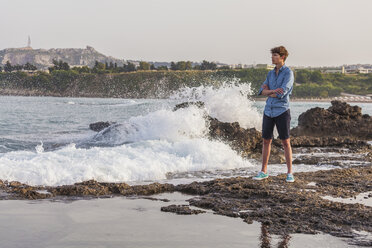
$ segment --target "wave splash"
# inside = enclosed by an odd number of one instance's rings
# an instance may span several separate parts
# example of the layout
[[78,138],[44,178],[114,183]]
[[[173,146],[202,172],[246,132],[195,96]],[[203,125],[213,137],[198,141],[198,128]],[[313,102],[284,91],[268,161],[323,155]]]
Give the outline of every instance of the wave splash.
[[[0,154],[0,179],[11,181],[15,180],[32,185],[48,185],[53,186],[73,183],[93,179],[100,181],[114,182],[149,181],[166,179],[167,173],[171,173],[220,169],[230,169],[254,166],[252,162],[244,159],[223,142],[207,139],[208,124],[204,116],[207,114],[222,121],[231,122],[238,121],[242,127],[260,127],[260,116],[249,97],[252,92],[249,84],[239,84],[235,82],[224,82],[220,87],[206,86],[181,89],[170,98],[168,106],[141,116],[133,116],[128,121],[114,125],[88,138],[52,151],[45,150],[42,143],[35,148],[35,152],[29,151],[16,151]],[[194,106],[173,111],[174,103],[185,101],[196,101],[196,100],[205,102],[205,109],[201,109]]]
[[190,88],[184,88],[173,94],[170,98],[179,101],[200,101],[204,102],[207,113],[212,117],[224,122],[238,122],[244,128],[250,128],[254,127],[258,130],[261,130],[262,126],[262,119],[256,107],[253,106],[254,101],[249,98],[253,93],[251,88],[251,84],[244,83],[240,83],[238,79],[231,81],[224,81],[218,86],[202,86]]

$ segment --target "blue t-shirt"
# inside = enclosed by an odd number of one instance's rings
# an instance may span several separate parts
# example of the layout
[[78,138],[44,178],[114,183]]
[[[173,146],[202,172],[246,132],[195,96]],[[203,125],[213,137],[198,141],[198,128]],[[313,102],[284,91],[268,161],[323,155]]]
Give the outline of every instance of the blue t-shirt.
[[289,109],[289,97],[292,92],[294,80],[294,76],[292,70],[284,64],[279,70],[278,76],[276,75],[275,68],[269,72],[264,83],[263,84],[260,89],[258,95],[262,95],[261,94],[263,90],[262,86],[266,84],[270,90],[274,90],[278,88],[282,88],[284,93],[280,94],[276,93],[276,97],[268,97],[266,101],[265,109],[264,110],[264,114],[271,118],[276,117],[283,113]]

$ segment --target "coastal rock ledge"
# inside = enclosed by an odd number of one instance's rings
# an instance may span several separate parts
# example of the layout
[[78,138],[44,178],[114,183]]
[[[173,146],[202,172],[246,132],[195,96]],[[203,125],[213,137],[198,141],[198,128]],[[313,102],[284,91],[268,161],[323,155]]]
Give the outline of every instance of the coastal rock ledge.
[[331,101],[332,106],[327,109],[317,107],[306,111],[299,116],[298,121],[298,126],[292,129],[291,130],[291,136],[310,136],[321,137],[328,136],[335,137],[344,136],[353,137],[364,140],[372,140],[372,117],[367,114],[362,115],[361,108],[358,106],[351,106],[345,102],[337,101]]
[[[372,188],[372,166],[360,166],[358,167],[323,171],[295,173],[296,182],[289,184],[285,182],[285,174],[270,177],[264,181],[256,181],[251,178],[239,177],[216,179],[208,181],[177,185],[154,183],[147,185],[135,185],[131,186],[125,183],[105,183],[92,180],[74,184],[54,187],[44,186],[31,186],[14,181],[10,182],[0,180],[0,199],[33,199],[70,200],[86,199],[98,197],[129,196],[134,197],[140,197],[154,195],[150,200],[160,200],[165,202],[165,199],[157,199],[157,194],[167,192],[179,192],[191,196],[187,201],[190,205],[171,205],[161,207],[161,211],[179,214],[199,214],[210,209],[216,214],[239,218],[249,224],[255,221],[261,222],[270,233],[278,235],[285,235],[295,233],[315,234],[321,232],[340,237],[349,237],[349,243],[371,247],[372,240],[363,240],[355,230],[372,233],[372,208],[362,204],[350,204],[331,201],[324,198],[326,196],[341,197],[345,198],[354,197],[363,192],[370,192]],[[371,198],[372,194],[370,194],[364,198]],[[194,207],[200,209],[190,209]]]

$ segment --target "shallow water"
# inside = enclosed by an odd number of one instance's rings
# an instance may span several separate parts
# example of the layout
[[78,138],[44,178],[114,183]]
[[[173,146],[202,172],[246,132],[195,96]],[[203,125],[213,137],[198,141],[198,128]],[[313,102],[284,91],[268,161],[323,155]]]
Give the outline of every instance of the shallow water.
[[7,224],[0,225],[0,246],[9,248],[24,247],[54,248],[61,247],[65,248],[90,247],[193,247],[241,247],[276,247],[279,243],[287,245],[282,247],[348,247],[344,240],[325,234],[312,235],[294,234],[284,237],[276,235],[270,235],[260,223],[256,222],[249,224],[245,223],[241,218],[232,218],[214,214],[209,210],[203,214],[188,216],[159,211],[161,207],[173,204],[188,204],[185,200],[192,197],[178,193],[164,193],[153,196],[159,198],[168,198],[170,202],[155,201],[135,198],[119,197],[108,199],[83,200],[63,202],[53,202],[48,200],[34,201],[0,201],[0,221]]
[[[143,183],[156,181],[181,182],[234,175],[249,176],[260,168],[257,161],[243,159],[225,143],[209,140],[205,135],[208,129],[204,117],[205,111],[194,107],[172,111],[175,104],[187,101],[204,100],[207,114],[224,121],[238,121],[244,128],[255,127],[260,130],[264,102],[252,102],[248,97],[251,93],[249,85],[240,85],[226,84],[220,88],[202,87],[183,90],[168,99],[115,99],[0,96],[0,180],[15,180],[34,185],[62,185],[92,179],[115,182]],[[292,126],[296,126],[298,117],[301,113],[315,106],[328,108],[331,103],[301,102],[291,102]],[[118,125],[98,133],[89,130],[89,124],[98,121],[115,121]],[[298,165],[295,171],[303,171],[332,168],[332,166],[312,166]],[[284,172],[285,165],[271,165],[271,174]],[[360,103],[363,113],[372,114],[372,104]]]
[[351,204],[356,204],[356,203],[371,207],[372,207],[372,198],[369,196],[372,196],[372,191],[367,192],[361,193],[351,198],[344,198],[328,196],[324,196],[323,199],[329,200],[331,201],[344,203]]

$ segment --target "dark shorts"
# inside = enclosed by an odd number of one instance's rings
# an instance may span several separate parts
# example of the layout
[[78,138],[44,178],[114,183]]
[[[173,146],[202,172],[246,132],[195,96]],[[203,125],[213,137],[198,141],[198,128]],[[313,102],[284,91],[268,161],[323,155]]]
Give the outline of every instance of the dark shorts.
[[264,114],[263,118],[262,131],[262,138],[267,139],[272,139],[273,135],[274,125],[276,125],[279,135],[279,139],[284,140],[284,139],[288,139],[290,135],[290,123],[291,119],[290,110],[289,108],[287,111],[278,116],[273,118],[269,117]]

